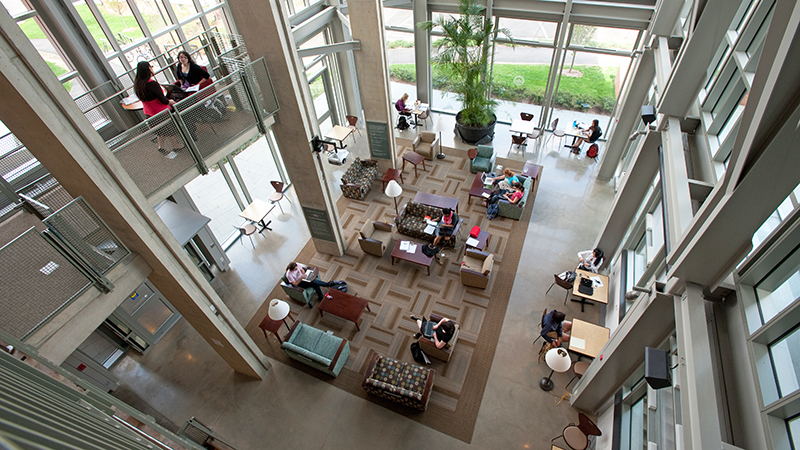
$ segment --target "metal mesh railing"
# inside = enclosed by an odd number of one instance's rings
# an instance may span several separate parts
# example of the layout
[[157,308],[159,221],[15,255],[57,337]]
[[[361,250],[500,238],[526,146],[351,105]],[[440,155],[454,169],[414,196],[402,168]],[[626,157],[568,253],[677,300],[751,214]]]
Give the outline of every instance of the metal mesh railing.
[[47,174],[48,172],[32,154],[24,147],[20,147],[15,150],[0,157],[0,176],[16,190],[20,189],[25,186]]
[[264,59],[262,58],[242,68],[242,74],[253,94],[255,104],[259,111],[260,117],[265,118],[276,113],[279,108],[278,102],[270,76]]
[[122,242],[100,218],[82,197],[79,197],[43,220],[50,230],[57,232],[57,238],[68,245],[70,249],[78,254],[90,267],[96,273],[100,275],[106,274],[117,263],[131,253]]
[[58,182],[55,178],[48,174],[44,177],[16,192],[26,197],[31,198],[36,202],[46,206],[46,210],[36,203],[31,204],[44,218],[56,211],[67,205],[73,198]]
[[0,259],[3,263],[3,281],[0,285],[0,302],[4,311],[0,318],[0,328],[17,338],[23,340],[50,317],[59,311],[70,301],[93,283],[65,257],[45,240],[35,228],[30,229],[0,249]]

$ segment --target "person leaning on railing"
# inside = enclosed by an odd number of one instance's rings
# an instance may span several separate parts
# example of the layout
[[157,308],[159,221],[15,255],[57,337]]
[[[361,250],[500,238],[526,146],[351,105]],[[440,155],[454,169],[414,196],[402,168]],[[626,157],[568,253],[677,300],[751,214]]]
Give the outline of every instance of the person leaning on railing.
[[[142,103],[143,107],[143,111],[146,116],[151,117],[171,107],[175,104],[174,100],[167,99],[159,83],[153,79],[154,73],[149,62],[142,61],[137,64],[137,70],[134,85],[134,92]],[[169,139],[173,150],[177,152],[186,149],[182,142],[180,149],[176,143],[180,139],[174,134],[170,134],[166,127],[161,127],[155,131],[159,147],[159,152],[166,154],[167,152],[164,148],[165,139]]]

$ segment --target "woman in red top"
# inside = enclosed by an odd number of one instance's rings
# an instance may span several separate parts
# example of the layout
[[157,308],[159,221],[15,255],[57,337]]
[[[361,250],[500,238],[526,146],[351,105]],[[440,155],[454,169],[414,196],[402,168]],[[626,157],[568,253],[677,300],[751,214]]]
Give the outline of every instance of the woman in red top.
[[[153,80],[154,73],[149,62],[142,61],[138,63],[136,75],[134,83],[134,92],[138,98],[142,101],[143,111],[147,117],[151,117],[169,108],[176,102],[166,98],[159,83]],[[155,131],[159,146],[158,150],[162,153],[167,153],[164,147],[164,139],[168,137],[171,142],[173,150],[178,151],[183,150],[185,146],[178,148],[177,141],[177,136],[168,133],[170,132],[163,127]]]

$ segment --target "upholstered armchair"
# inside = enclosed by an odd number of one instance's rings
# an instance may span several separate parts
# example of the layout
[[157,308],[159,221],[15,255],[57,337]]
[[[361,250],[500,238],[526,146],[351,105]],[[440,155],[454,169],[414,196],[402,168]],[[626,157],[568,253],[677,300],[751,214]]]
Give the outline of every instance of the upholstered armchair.
[[470,169],[471,173],[486,172],[491,172],[495,162],[496,156],[493,147],[485,145],[479,145],[477,148],[477,156],[470,161]]
[[468,249],[465,254],[460,271],[461,281],[463,285],[484,289],[487,287],[493,264],[494,255],[487,253],[470,249]]
[[440,145],[440,141],[439,137],[436,133],[424,131],[417,136],[413,142],[413,151],[423,156],[428,160],[433,160],[437,152],[436,151]]
[[[304,288],[299,286],[295,286],[290,283],[289,282],[285,274],[281,278],[281,287],[286,294],[291,298],[305,304],[310,304],[312,296],[315,296],[315,290],[311,287]],[[321,277],[317,276],[317,280]]]
[[[458,339],[460,327],[459,323],[453,322],[455,326],[455,331],[453,337],[447,342],[443,348],[437,348],[433,339],[429,339],[423,336],[419,340],[419,345],[423,352],[430,356],[441,360],[447,362],[451,356]],[[438,322],[444,317],[433,313],[429,316],[431,322]]]
[[361,229],[359,235],[358,241],[361,248],[364,252],[380,257],[384,256],[387,246],[390,246],[393,236],[393,224],[375,221],[367,221]]

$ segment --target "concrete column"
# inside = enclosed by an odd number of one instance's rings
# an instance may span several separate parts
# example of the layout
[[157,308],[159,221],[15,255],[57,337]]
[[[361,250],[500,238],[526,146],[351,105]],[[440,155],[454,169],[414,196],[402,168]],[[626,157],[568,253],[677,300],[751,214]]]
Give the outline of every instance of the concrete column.
[[637,60],[635,70],[624,98],[620,104],[618,118],[613,134],[609,137],[597,176],[598,180],[607,181],[613,177],[622,157],[623,152],[627,145],[629,136],[636,127],[641,119],[641,107],[644,103],[655,75],[653,50],[647,48]]
[[418,28],[415,24],[429,20],[429,16],[427,8],[427,0],[413,0],[414,39],[415,45],[414,49],[416,78],[417,99],[432,106],[432,68],[429,62],[430,56],[430,48],[431,40],[429,31]]
[[386,52],[382,4],[381,0],[351,0],[349,10],[352,29],[353,39],[361,42],[361,50],[355,53],[355,60],[365,117],[365,121],[380,124],[385,123],[390,153],[389,159],[379,158],[374,152],[377,142],[373,142],[374,132],[368,134],[372,156],[379,161],[379,169],[382,173],[388,168],[395,168],[397,156],[393,130],[393,118],[390,106],[391,97]]
[[[277,123],[272,128],[289,177],[299,188],[296,192],[312,236],[312,240],[318,252],[340,256],[344,253],[345,244],[339,217],[325,182],[320,160],[312,153],[310,143],[313,137],[321,134],[314,116],[310,93],[302,62],[298,56],[287,15],[285,2],[278,0],[261,1],[257,0],[238,0],[229,4],[234,19],[247,47],[251,59],[265,58],[275,90],[280,108],[277,114]],[[351,7],[351,14],[357,9]]]
[[678,345],[679,368],[681,383],[681,407],[682,427],[684,434],[684,449],[689,450],[723,448],[715,389],[709,387],[714,383],[712,355],[704,302],[702,295],[702,286],[688,282],[684,294],[680,297],[675,296],[675,314]]
[[[268,361],[192,262],[150,205],[147,200],[61,85],[27,38],[6,11],[2,9],[0,16],[0,96],[14,108],[0,108],[0,119],[73,197],[83,196],[120,239],[152,268],[149,278],[191,325],[234,370],[252,377],[263,378],[270,367]],[[96,323],[100,324],[105,317],[98,317]],[[212,305],[220,313],[215,315]]]
[[663,155],[661,178],[666,192],[662,193],[664,201],[668,232],[668,242],[677,242],[692,220],[693,214],[688,176],[680,126],[680,119],[676,117],[668,117],[666,121],[668,129],[662,131]]

